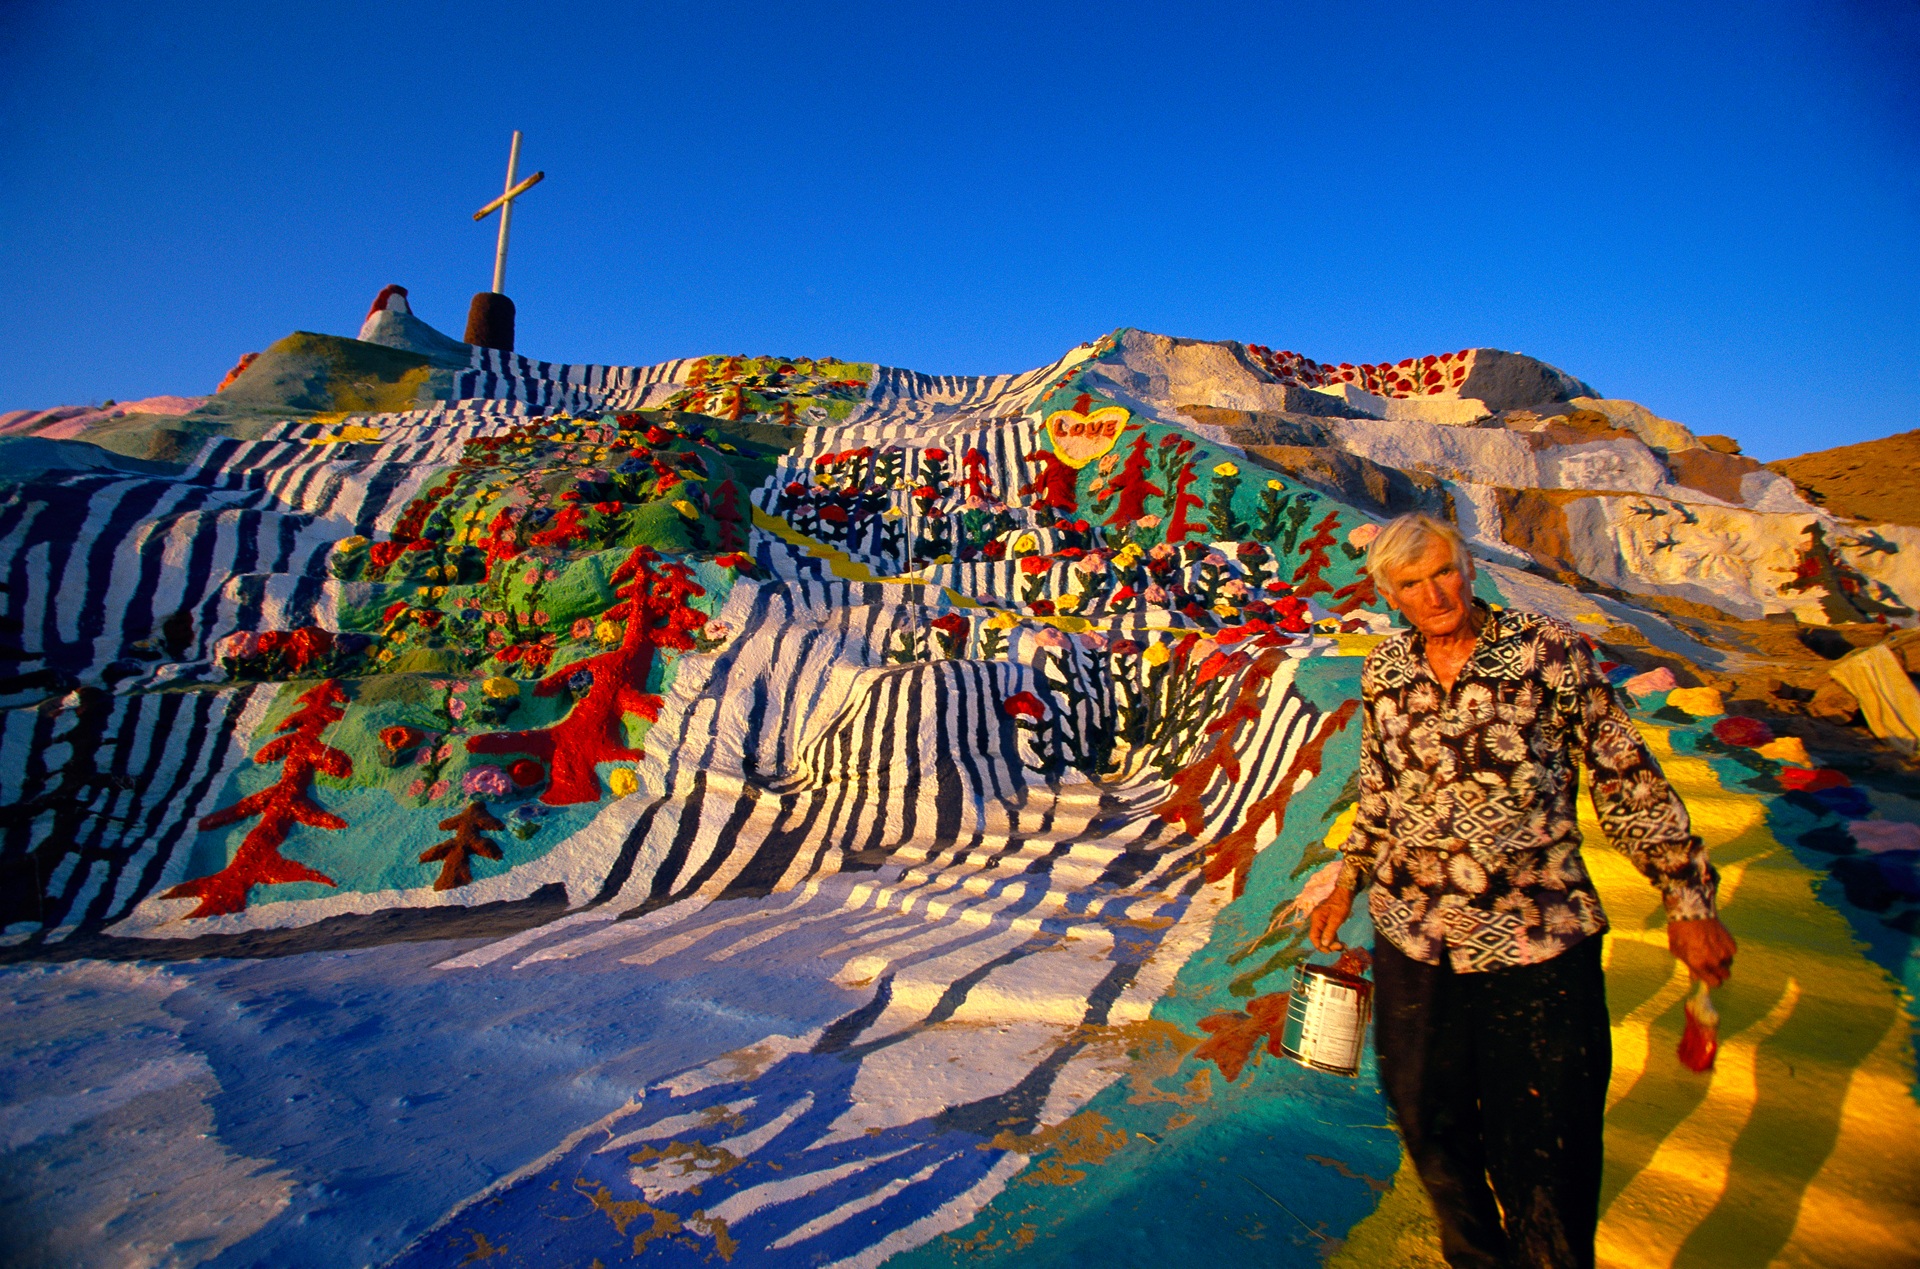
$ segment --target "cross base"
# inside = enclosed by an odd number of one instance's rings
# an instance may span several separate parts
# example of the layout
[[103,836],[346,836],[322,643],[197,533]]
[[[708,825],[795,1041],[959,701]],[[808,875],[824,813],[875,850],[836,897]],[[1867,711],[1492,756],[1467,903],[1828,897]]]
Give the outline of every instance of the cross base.
[[515,305],[506,295],[495,292],[483,292],[475,295],[471,301],[465,334],[465,342],[471,345],[510,352],[514,350],[515,327]]

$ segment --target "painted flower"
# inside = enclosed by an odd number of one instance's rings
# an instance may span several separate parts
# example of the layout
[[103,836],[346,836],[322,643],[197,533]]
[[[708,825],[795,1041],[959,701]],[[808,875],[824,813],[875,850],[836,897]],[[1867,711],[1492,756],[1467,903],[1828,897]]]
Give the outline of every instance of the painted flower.
[[1033,555],[1019,560],[1019,568],[1022,573],[1029,575],[1039,575],[1047,573],[1053,565],[1049,556]]
[[1150,665],[1164,665],[1169,659],[1171,654],[1166,644],[1157,641],[1147,646],[1142,658]]
[[520,685],[515,679],[499,676],[486,678],[482,685],[482,690],[488,698],[498,700],[517,698],[520,693]]
[[523,788],[539,783],[545,776],[545,769],[538,762],[524,758],[514,761],[507,769],[507,775],[516,786]]
[[610,646],[618,642],[621,637],[621,628],[611,621],[603,619],[594,627],[594,634],[597,641],[602,644]]
[[1037,722],[1046,716],[1046,706],[1030,692],[1022,691],[1007,698],[1002,705],[1003,713],[1012,718],[1029,718]]
[[594,623],[592,619],[583,617],[573,622],[570,631],[570,637],[576,640],[584,640],[591,637]]
[[449,791],[451,786],[449,780],[441,779],[432,784],[427,791],[428,800],[437,800],[445,796]]
[[416,779],[409,784],[407,791],[408,795],[414,797],[420,797],[425,791],[427,787],[424,779]]
[[424,734],[417,728],[404,725],[395,725],[380,729],[379,736],[382,743],[390,752],[397,753],[414,748],[422,743],[425,738]]
[[483,797],[501,797],[510,794],[513,789],[513,783],[508,773],[493,765],[480,765],[470,769],[462,779],[462,791],[470,796]]
[[455,697],[448,702],[447,711],[451,718],[457,721],[463,718],[468,708],[467,703],[463,698]]
[[1267,482],[1267,489],[1278,492],[1285,490],[1283,485],[1278,479],[1269,479]]
[[699,519],[699,510],[691,502],[684,499],[676,500],[671,504],[676,511],[687,519]]
[[1020,537],[1014,542],[1013,549],[1016,554],[1025,555],[1035,552],[1038,548],[1038,541],[1033,535],[1028,534]]
[[986,621],[985,626],[990,629],[999,630],[1009,630],[1021,624],[1018,615],[1008,611],[1001,611]]
[[1225,478],[1235,477],[1240,473],[1236,465],[1229,461],[1217,465],[1212,469],[1215,475]]
[[607,781],[610,790],[614,796],[624,798],[638,791],[639,781],[636,773],[632,768],[619,767],[608,773]]
[[1348,543],[1356,547],[1366,547],[1378,536],[1381,527],[1376,523],[1368,522],[1357,526],[1348,532],[1347,537]]

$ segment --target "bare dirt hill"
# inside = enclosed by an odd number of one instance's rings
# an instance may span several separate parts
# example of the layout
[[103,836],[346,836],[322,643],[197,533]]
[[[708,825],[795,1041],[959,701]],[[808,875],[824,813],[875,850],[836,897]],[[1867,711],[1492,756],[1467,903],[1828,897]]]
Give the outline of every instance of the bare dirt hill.
[[1791,479],[1810,500],[1836,514],[1873,521],[1920,526],[1920,429],[1876,440],[1811,453],[1766,464],[1767,468]]

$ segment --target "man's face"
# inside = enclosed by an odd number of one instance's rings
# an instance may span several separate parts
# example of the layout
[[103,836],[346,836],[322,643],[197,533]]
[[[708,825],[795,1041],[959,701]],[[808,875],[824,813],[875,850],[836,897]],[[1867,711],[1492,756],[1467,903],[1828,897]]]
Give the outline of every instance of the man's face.
[[1415,560],[1398,568],[1388,570],[1387,602],[1405,615],[1412,625],[1428,638],[1442,638],[1462,633],[1469,629],[1471,620],[1470,575],[1457,568],[1447,541],[1436,538],[1429,540],[1423,553]]

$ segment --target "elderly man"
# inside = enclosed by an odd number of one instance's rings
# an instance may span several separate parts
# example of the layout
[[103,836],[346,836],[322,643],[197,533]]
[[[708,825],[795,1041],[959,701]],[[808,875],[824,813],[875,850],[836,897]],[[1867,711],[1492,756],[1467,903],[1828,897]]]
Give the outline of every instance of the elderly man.
[[1579,852],[1576,760],[1589,768],[1592,800],[1607,835],[1663,893],[1671,952],[1711,986],[1726,980],[1736,947],[1715,913],[1717,877],[1686,813],[1575,631],[1550,618],[1515,612],[1494,613],[1469,593],[1474,564],[1453,527],[1420,514],[1395,519],[1372,543],[1366,565],[1380,591],[1413,627],[1380,643],[1366,660],[1358,809],[1337,890],[1311,913],[1310,936],[1320,951],[1340,950],[1338,931],[1364,885],[1375,929],[1376,1045],[1383,1088],[1434,1209],[1450,1266],[1592,1266],[1601,1174],[1603,1117],[1612,1056],[1599,938],[1608,924]]

